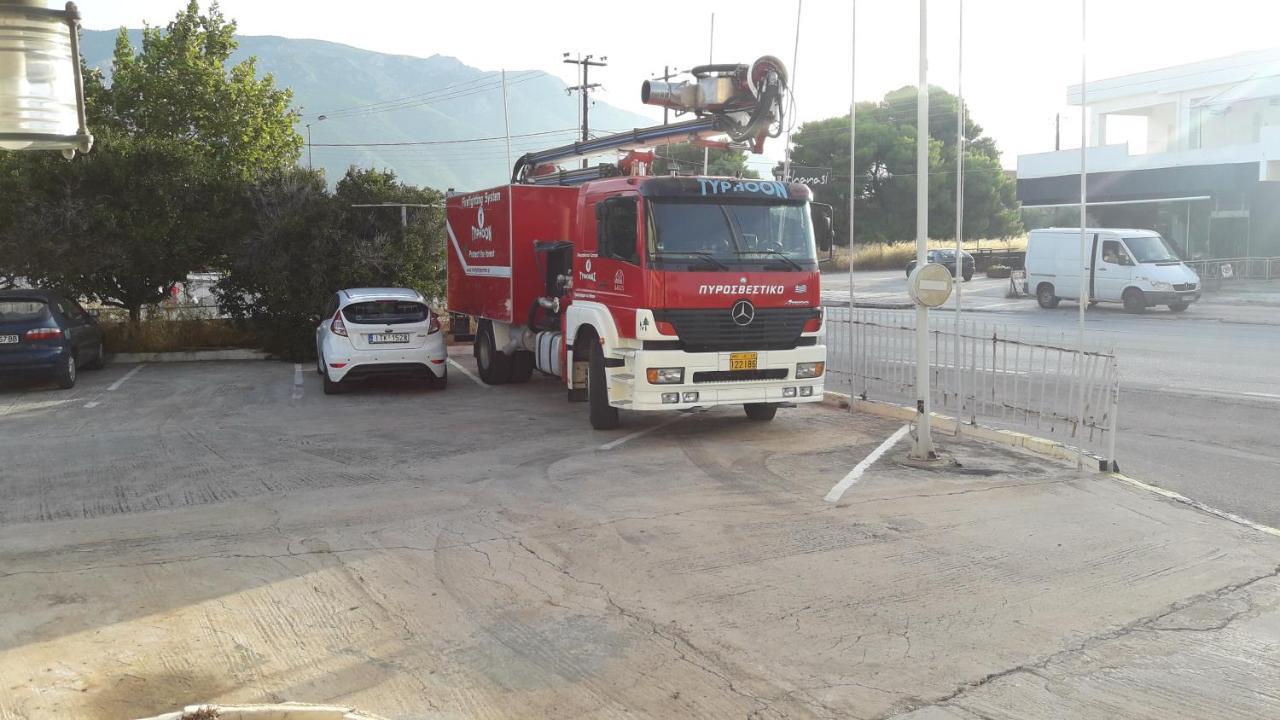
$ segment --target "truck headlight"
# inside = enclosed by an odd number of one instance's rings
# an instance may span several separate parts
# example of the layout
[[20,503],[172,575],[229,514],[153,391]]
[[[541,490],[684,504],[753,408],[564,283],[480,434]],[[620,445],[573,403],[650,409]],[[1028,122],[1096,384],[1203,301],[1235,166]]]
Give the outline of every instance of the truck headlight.
[[647,371],[647,379],[649,383],[654,385],[669,384],[682,384],[684,376],[684,368],[649,368]]
[[1172,290],[1172,284],[1168,282],[1160,281],[1153,281],[1152,286],[1153,290],[1161,291],[1165,291]]
[[825,362],[811,362],[809,363],[799,363],[796,367],[795,379],[808,379],[820,377],[823,375],[825,368]]

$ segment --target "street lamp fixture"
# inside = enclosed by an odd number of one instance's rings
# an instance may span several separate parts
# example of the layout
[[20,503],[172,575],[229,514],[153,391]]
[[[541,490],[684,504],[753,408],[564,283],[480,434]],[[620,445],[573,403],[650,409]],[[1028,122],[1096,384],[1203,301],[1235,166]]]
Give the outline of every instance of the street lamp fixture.
[[74,2],[67,2],[63,10],[50,8],[41,0],[0,0],[0,150],[60,150],[67,159],[90,151],[94,139],[87,129],[79,43],[80,14]]

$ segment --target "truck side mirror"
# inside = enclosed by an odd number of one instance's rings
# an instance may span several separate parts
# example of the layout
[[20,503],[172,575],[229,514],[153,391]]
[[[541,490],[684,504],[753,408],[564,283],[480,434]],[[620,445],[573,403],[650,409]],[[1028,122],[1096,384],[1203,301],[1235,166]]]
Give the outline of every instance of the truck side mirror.
[[832,247],[834,239],[833,218],[833,207],[823,203],[811,203],[811,217],[814,229],[815,238],[818,248],[823,251],[829,251]]

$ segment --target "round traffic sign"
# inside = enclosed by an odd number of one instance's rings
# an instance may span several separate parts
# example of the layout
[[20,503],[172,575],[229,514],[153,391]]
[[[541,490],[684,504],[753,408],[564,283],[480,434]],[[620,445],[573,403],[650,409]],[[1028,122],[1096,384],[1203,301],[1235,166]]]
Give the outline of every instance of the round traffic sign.
[[918,267],[912,272],[908,280],[908,290],[915,303],[929,307],[938,307],[945,303],[951,294],[953,287],[953,279],[951,273],[942,264],[930,263]]

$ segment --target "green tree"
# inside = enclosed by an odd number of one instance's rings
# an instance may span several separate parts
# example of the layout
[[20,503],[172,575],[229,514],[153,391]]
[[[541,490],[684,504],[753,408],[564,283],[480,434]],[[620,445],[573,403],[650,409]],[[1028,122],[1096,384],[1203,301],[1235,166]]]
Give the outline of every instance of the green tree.
[[166,28],[146,28],[143,32],[141,52],[135,53],[124,28],[118,35],[114,54],[111,85],[106,90],[101,112],[104,123],[130,134],[181,141],[197,148],[216,167],[244,180],[297,163],[304,141],[294,128],[299,114],[292,106],[292,90],[276,88],[272,75],[256,76],[256,58],[249,58],[227,69],[237,44],[234,38],[236,23],[226,19],[215,1],[202,13],[197,0],[191,0]]
[[408,208],[408,227],[402,226],[399,207],[352,207],[390,203],[407,203],[437,206],[443,202],[438,192],[401,184],[391,172],[351,168],[330,194],[320,173],[294,168],[260,179],[244,196],[245,215],[254,219],[250,227],[228,244],[228,271],[217,287],[220,306],[234,318],[253,322],[269,350],[295,359],[313,354],[312,320],[334,292],[346,287],[395,286],[416,288],[431,300],[443,294],[444,273],[443,212],[440,207]]
[[[355,259],[352,273],[345,282],[352,285],[389,284],[417,289],[430,299],[442,298],[445,291],[444,197],[439,191],[402,184],[391,171],[353,168],[336,184],[335,197],[343,213],[341,230],[352,242]],[[361,208],[354,205],[401,203],[420,207],[408,207],[403,211],[408,226],[403,225],[400,207]]]
[[4,185],[23,185],[23,191],[6,195],[8,222],[0,233],[0,243],[14,254],[0,261],[10,263],[14,273],[33,283],[129,310],[131,320],[138,322],[143,307],[165,299],[173,287],[207,259],[210,227],[217,227],[218,200],[224,191],[205,166],[203,158],[186,145],[167,140],[107,134],[100,149],[69,163],[51,154],[25,154],[9,159]]
[[652,175],[667,175],[676,170],[683,174],[702,174],[714,176],[757,178],[759,174],[747,168],[747,154],[739,150],[714,148],[709,149],[708,167],[705,173],[703,169],[704,147],[686,142],[669,145],[656,146]]
[[297,162],[303,140],[292,128],[298,113],[290,107],[291,91],[275,88],[271,76],[257,78],[252,58],[226,69],[235,46],[235,24],[225,19],[215,1],[206,13],[192,0],[165,29],[146,28],[140,52],[135,52],[124,30],[118,35],[109,86],[95,70],[85,72],[87,116],[96,140],[93,152],[70,163],[48,153],[0,153],[0,277],[18,277],[126,308],[136,322],[144,305],[162,300],[189,271],[220,264],[222,238],[237,236],[246,223],[236,187],[261,174],[279,173]]
[[[857,237],[864,242],[895,241],[914,237],[915,221],[916,165],[916,88],[908,87],[889,92],[882,101],[857,104],[857,153],[853,191],[856,202]],[[998,149],[977,123],[967,116],[965,130],[965,235],[970,238],[1007,236],[1021,230],[1013,185],[1000,167]],[[955,237],[956,117],[958,98],[935,86],[930,91],[930,200],[929,215],[930,237],[939,238]],[[851,184],[849,180],[849,117],[845,115],[805,124],[793,136],[793,163],[833,167],[833,185],[820,191],[820,199],[834,205],[837,243],[848,244],[849,232],[847,223]]]

